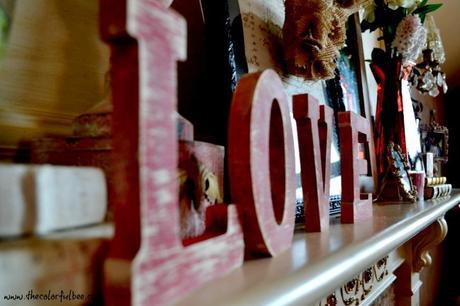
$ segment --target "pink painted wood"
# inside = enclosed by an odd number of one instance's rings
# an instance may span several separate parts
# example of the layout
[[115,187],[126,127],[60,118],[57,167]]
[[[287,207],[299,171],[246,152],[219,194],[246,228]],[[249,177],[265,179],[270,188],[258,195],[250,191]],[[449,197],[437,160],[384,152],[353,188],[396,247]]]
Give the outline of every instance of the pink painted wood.
[[265,255],[275,256],[291,246],[293,234],[295,206],[295,191],[296,187],[293,138],[287,98],[280,79],[274,71],[267,70],[260,73],[255,73],[244,76],[240,81],[234,94],[230,115],[229,128],[229,170],[232,201],[237,204],[243,226],[247,257]]
[[374,171],[368,171],[368,166],[367,161],[359,158],[359,143],[363,143],[368,146],[371,135],[371,126],[369,120],[352,112],[342,112],[338,114],[339,122],[340,147],[341,155],[342,198],[341,211],[341,223],[354,223],[360,220],[368,219],[372,217],[372,193],[361,193],[360,188],[360,175],[366,174],[370,173],[370,177]]
[[[139,82],[137,42],[127,34],[126,23],[126,1],[100,0],[100,29],[102,38],[111,48],[111,68],[110,75],[112,91],[113,111],[112,141],[113,145],[112,159],[113,163],[111,176],[112,178],[109,182],[110,197],[114,215],[115,231],[114,237],[110,245],[109,253],[104,268],[104,289],[105,301],[107,305],[130,305],[131,295],[130,284],[131,262],[136,255],[140,247],[140,206],[139,165],[137,155],[139,143],[139,97],[138,86]],[[116,272],[112,266],[122,266]]]
[[330,185],[330,173],[331,143],[333,123],[333,109],[324,105],[319,105],[318,101],[311,96],[307,95],[297,95],[293,97],[293,111],[297,126],[297,135],[298,139],[301,170],[302,187],[303,191],[305,216],[305,226],[307,232],[319,232],[329,229],[329,207]]
[[[112,81],[114,100],[114,139],[117,165],[116,178],[118,199],[115,214],[115,235],[106,265],[106,285],[105,296],[107,305],[166,305],[183,298],[190,292],[215,278],[221,277],[233,269],[242,265],[244,249],[243,237],[235,206],[218,205],[207,209],[207,230],[204,235],[184,243],[180,238],[178,191],[178,149],[176,127],[177,60],[184,60],[186,51],[186,27],[185,20],[156,0],[141,0],[117,1],[101,0],[101,29],[104,40],[111,45]],[[127,267],[127,271],[116,270],[122,266]]]

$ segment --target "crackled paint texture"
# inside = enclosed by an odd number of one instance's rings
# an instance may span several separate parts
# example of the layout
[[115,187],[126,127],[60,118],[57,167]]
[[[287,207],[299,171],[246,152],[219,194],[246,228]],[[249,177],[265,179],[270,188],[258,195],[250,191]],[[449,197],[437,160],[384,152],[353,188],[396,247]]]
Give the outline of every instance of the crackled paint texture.
[[[176,127],[176,115],[177,61],[186,59],[186,27],[185,20],[156,0],[125,0],[115,1],[101,0],[101,29],[104,40],[110,44],[112,51],[112,81],[114,100],[114,147],[117,164],[114,174],[117,180],[117,206],[115,210],[116,233],[110,250],[106,273],[105,297],[108,305],[164,305],[179,300],[195,289],[215,278],[221,277],[242,264],[244,248],[242,233],[235,206],[218,206],[207,211],[210,231],[205,232],[204,236],[191,242],[183,243],[179,235],[178,186],[177,178],[178,150]],[[127,272],[110,270],[117,262],[126,262]],[[127,275],[124,279],[121,274]]]
[[330,165],[331,153],[331,143],[333,123],[333,109],[325,105],[319,105],[318,101],[311,96],[307,95],[297,95],[293,97],[293,111],[297,126],[297,134],[298,138],[301,169],[302,188],[303,192],[305,216],[305,227],[307,232],[317,232],[327,230],[329,226]]
[[368,174],[368,162],[364,159],[359,158],[359,143],[363,143],[368,147],[371,136],[371,130],[370,121],[352,112],[340,112],[338,116],[339,122],[339,131],[341,150],[342,197],[341,216],[341,223],[354,223],[360,220],[372,218],[372,194],[360,192],[360,175]]
[[244,76],[240,81],[235,92],[230,112],[229,133],[229,169],[232,200],[236,203],[240,214],[243,227],[247,257],[265,255],[276,256],[291,246],[293,234],[295,205],[295,178],[294,147],[287,98],[279,76],[271,69],[263,72],[255,73]]

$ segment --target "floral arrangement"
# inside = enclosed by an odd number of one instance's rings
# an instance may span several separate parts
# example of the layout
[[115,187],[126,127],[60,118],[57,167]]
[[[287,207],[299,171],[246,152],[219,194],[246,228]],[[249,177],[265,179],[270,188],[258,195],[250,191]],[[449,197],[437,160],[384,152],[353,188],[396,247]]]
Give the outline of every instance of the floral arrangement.
[[[364,19],[361,25],[363,32],[367,30],[372,31],[379,29],[383,35],[378,39],[384,41],[385,50],[375,48],[372,57],[372,62],[378,64],[384,63],[390,60],[400,60],[402,65],[406,67],[414,67],[410,76],[411,84],[421,92],[435,96],[439,93],[438,86],[446,91],[447,87],[444,74],[441,70],[439,65],[446,60],[440,39],[439,30],[435,27],[433,18],[428,18],[427,25],[423,25],[428,14],[440,8],[443,4],[428,4],[428,0],[368,0],[364,6]],[[417,60],[423,51],[424,56],[422,63],[417,64]]]

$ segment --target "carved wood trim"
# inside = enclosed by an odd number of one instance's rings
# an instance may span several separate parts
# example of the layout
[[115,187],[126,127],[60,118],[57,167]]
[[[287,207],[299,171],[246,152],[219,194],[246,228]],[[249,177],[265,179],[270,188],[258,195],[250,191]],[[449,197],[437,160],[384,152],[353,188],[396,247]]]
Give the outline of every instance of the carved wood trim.
[[352,306],[366,304],[366,305],[380,294],[395,280],[395,276],[390,272],[388,267],[389,255],[381,259],[373,265],[369,267],[329,295],[321,300],[318,304],[320,306],[334,306],[338,305],[343,306]]
[[425,267],[431,265],[432,259],[429,250],[430,250],[444,240],[445,236],[447,235],[448,227],[446,222],[443,216],[429,226],[421,232],[414,238],[412,250],[413,254],[413,268],[414,272],[419,272]]

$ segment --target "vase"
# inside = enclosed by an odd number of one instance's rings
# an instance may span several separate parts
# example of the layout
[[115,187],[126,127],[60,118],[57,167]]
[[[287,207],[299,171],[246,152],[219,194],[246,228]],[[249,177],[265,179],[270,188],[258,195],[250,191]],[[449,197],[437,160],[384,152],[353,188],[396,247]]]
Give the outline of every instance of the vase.
[[372,63],[370,66],[377,83],[377,100],[374,137],[375,137],[375,147],[377,166],[377,172],[380,180],[388,168],[387,151],[388,144],[391,142],[399,146],[406,157],[408,164],[412,166],[416,164],[421,152],[420,138],[411,99],[409,85],[407,80],[410,73],[411,67],[402,67],[400,59],[393,59],[380,63]]

